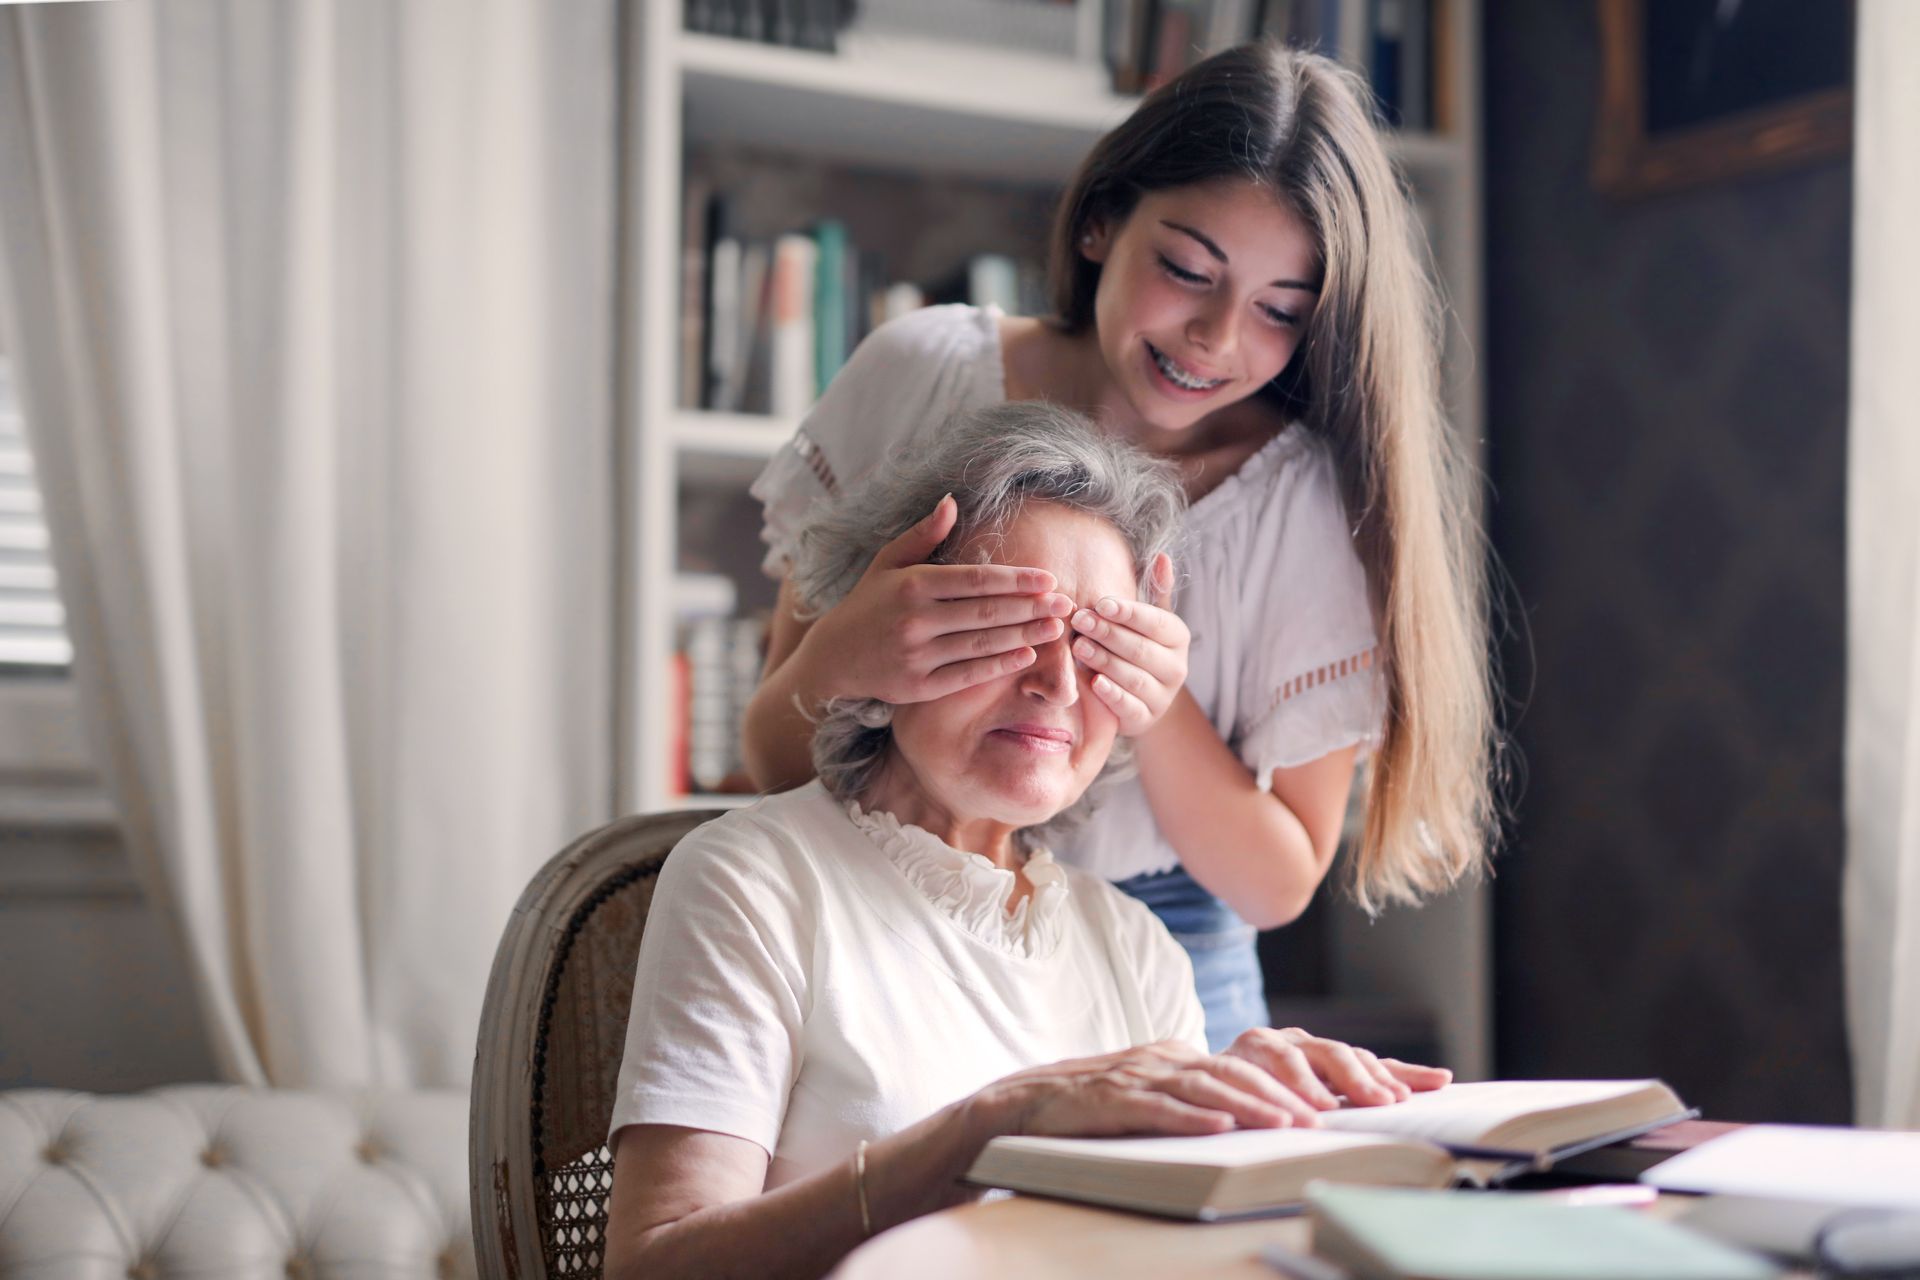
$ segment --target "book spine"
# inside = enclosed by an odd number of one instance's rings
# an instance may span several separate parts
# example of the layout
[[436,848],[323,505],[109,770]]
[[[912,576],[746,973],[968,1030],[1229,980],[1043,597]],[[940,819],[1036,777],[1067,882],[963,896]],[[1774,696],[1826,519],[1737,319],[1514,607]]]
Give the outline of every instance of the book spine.
[[704,183],[690,181],[685,191],[682,209],[682,269],[680,287],[680,345],[677,375],[677,402],[682,409],[699,409],[704,402],[703,367],[705,344],[707,253],[704,218],[708,197]]
[[737,350],[740,288],[741,244],[730,236],[714,243],[709,254],[709,303],[706,335],[707,347],[705,408],[717,411],[730,411],[730,397],[733,387],[733,364]]
[[1400,54],[1401,126],[1411,131],[1428,131],[1431,127],[1430,71],[1431,67],[1431,0],[1405,0],[1406,22]]
[[812,238],[791,233],[780,238],[775,247],[773,313],[771,333],[770,409],[777,417],[799,418],[811,404],[815,395],[815,370],[812,296],[816,251]]
[[815,230],[816,264],[814,288],[815,387],[825,388],[844,363],[846,353],[848,296],[846,286],[848,247],[845,227],[836,220],[821,221]]
[[770,269],[771,249],[766,243],[756,242],[742,246],[739,301],[736,319],[736,346],[733,361],[728,373],[725,409],[731,412],[749,411],[752,407],[749,401],[752,355],[757,334],[763,322],[766,279]]
[[719,617],[701,617],[689,622],[687,650],[690,688],[689,741],[689,770],[692,787],[703,792],[717,790],[731,770],[733,746],[731,739],[731,694],[727,655],[727,619]]
[[1371,15],[1371,81],[1377,103],[1387,124],[1397,128],[1402,123],[1401,52],[1406,25],[1405,0],[1374,0]]
[[1431,52],[1429,78],[1431,102],[1430,128],[1440,133],[1452,133],[1457,127],[1456,81],[1454,77],[1455,49],[1452,0],[1434,0],[1429,22]]
[[732,237],[730,201],[724,193],[717,192],[708,200],[704,223],[706,269],[703,292],[701,407],[715,409],[724,383],[726,363],[733,349],[731,319],[735,312],[738,294],[738,241]]

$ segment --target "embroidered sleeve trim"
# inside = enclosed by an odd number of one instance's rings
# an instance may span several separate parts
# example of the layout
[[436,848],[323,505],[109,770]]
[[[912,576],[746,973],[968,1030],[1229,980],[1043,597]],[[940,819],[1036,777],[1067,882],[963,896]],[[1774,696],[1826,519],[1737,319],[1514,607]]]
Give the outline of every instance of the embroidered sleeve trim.
[[1293,677],[1282,684],[1273,697],[1267,711],[1271,712],[1287,701],[1317,687],[1374,668],[1378,651],[1376,646],[1335,662],[1329,663]]
[[828,494],[837,498],[839,494],[839,486],[835,475],[822,450],[802,429],[796,429],[791,446],[806,463],[813,474]]

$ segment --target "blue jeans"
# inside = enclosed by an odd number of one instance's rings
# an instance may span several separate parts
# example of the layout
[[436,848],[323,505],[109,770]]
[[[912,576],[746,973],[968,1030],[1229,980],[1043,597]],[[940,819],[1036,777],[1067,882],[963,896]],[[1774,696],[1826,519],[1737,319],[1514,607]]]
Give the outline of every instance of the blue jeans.
[[1188,953],[1205,1017],[1206,1038],[1211,1052],[1225,1049],[1239,1033],[1251,1027],[1268,1025],[1262,975],[1256,949],[1256,929],[1239,918],[1228,905],[1201,887],[1182,867],[1165,872],[1148,873],[1115,883],[1116,887],[1146,904]]

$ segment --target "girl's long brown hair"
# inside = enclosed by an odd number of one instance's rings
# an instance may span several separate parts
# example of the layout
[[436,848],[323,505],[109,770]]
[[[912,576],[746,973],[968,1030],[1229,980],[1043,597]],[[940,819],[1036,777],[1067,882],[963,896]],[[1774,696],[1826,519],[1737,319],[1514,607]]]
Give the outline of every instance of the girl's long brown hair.
[[1100,268],[1078,251],[1089,226],[1123,222],[1144,193],[1226,178],[1252,179],[1291,204],[1317,237],[1323,279],[1318,303],[1291,364],[1261,393],[1330,447],[1378,625],[1388,716],[1371,765],[1364,834],[1351,864],[1351,885],[1362,906],[1417,900],[1485,867],[1496,830],[1494,681],[1488,631],[1486,553],[1478,523],[1474,471],[1440,404],[1441,309],[1426,264],[1425,242],[1413,205],[1386,153],[1364,80],[1312,52],[1261,43],[1240,46],[1205,60],[1151,94],[1129,118],[1095,145],[1062,200],[1051,239],[1051,287],[1056,323],[1070,334],[1091,328]]

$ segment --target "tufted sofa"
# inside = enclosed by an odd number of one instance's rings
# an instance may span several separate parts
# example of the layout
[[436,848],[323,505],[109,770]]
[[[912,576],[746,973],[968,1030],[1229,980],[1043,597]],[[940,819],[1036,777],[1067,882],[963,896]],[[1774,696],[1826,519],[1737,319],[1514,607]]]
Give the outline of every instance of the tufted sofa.
[[207,1085],[163,1088],[139,1095],[107,1097],[48,1090],[0,1092],[0,1275],[9,1280],[160,1280],[190,1276],[197,1280],[406,1280],[467,1280],[475,1275],[467,1170],[468,1095],[453,1091],[326,1094]]

